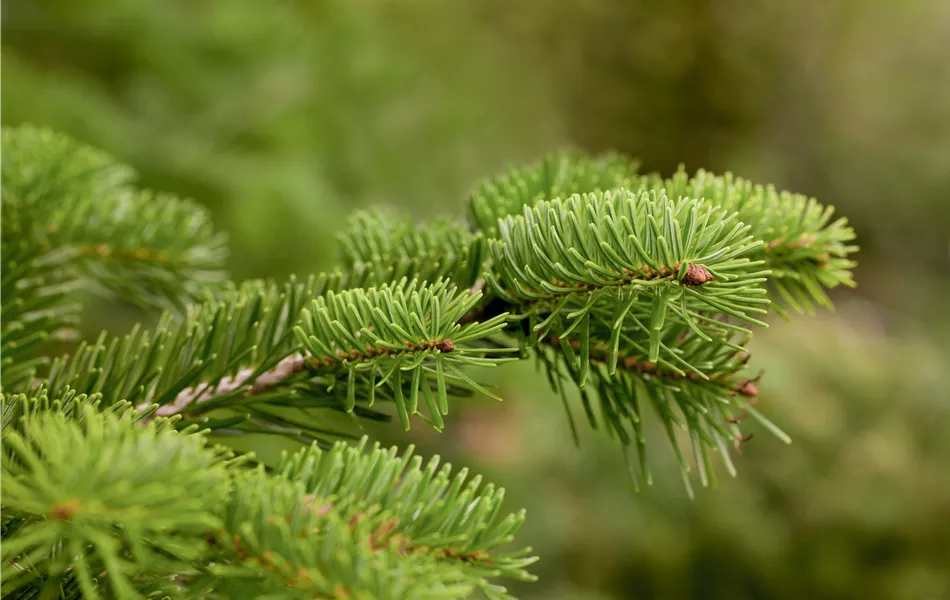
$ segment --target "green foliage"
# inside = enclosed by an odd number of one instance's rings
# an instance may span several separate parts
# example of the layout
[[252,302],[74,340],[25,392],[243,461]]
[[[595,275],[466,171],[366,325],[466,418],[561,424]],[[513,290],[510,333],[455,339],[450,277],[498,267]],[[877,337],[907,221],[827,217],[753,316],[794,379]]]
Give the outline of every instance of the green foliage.
[[469,197],[469,215],[475,227],[491,237],[497,235],[500,219],[508,215],[521,214],[525,206],[532,207],[539,201],[557,198],[565,198],[577,193],[583,193],[621,188],[633,188],[638,178],[638,164],[618,155],[608,155],[597,157],[589,157],[578,151],[564,150],[544,157],[536,163],[527,167],[512,169],[506,175],[493,178],[479,184]]
[[71,263],[77,274],[102,290],[110,291],[141,304],[180,307],[183,300],[198,296],[205,285],[221,279],[221,270],[226,255],[224,236],[213,232],[207,210],[193,203],[167,195],[138,190],[130,185],[131,171],[100,152],[78,144],[66,137],[41,129],[25,126],[3,134],[4,158],[2,172],[2,188],[4,200],[3,232],[5,237],[16,236],[49,251],[68,247],[77,255]]
[[[429,285],[403,279],[399,284],[327,294],[312,301],[312,309],[302,310],[302,324],[295,328],[296,337],[310,358],[311,368],[341,371],[346,377],[346,410],[352,412],[355,407],[357,390],[368,391],[367,407],[372,407],[377,388],[388,389],[395,401],[400,423],[408,430],[410,414],[419,415],[438,429],[443,427],[442,416],[448,413],[447,384],[466,385],[489,394],[459,368],[464,365],[495,366],[499,358],[485,355],[498,353],[502,349],[478,347],[473,344],[500,332],[504,326],[507,313],[476,323],[458,324],[480,300],[481,293],[460,292],[443,280]],[[430,413],[427,419],[419,411],[420,391]],[[409,396],[405,397],[403,389],[409,380]]]
[[48,364],[49,359],[40,354],[59,339],[68,339],[74,332],[79,319],[80,306],[72,297],[80,284],[69,272],[67,265],[77,254],[70,248],[44,253],[39,246],[30,242],[28,236],[20,237],[19,232],[4,231],[0,244],[0,259],[2,266],[0,277],[0,295],[3,299],[0,315],[0,363],[3,388],[8,388],[22,385],[34,376],[38,367]]
[[[223,548],[224,561],[199,574],[188,584],[195,597],[222,598],[381,598],[417,598],[448,599],[470,594],[472,590],[462,572],[453,565],[440,565],[426,554],[402,553],[398,546],[378,537],[381,526],[373,521],[350,522],[333,510],[313,505],[313,500],[300,485],[268,477],[258,472],[239,477],[235,483],[235,499],[226,508],[225,518],[229,526],[236,527],[237,536],[230,536],[226,528],[215,544]],[[253,499],[250,503],[237,495]]]
[[[189,307],[183,319],[166,312],[152,331],[137,327],[124,336],[109,337],[104,331],[93,343],[83,342],[72,355],[55,359],[46,375],[31,384],[45,386],[55,395],[70,389],[86,394],[101,393],[106,402],[126,401],[143,408],[155,403],[159,415],[180,414],[182,427],[196,423],[226,433],[234,431],[276,431],[305,441],[341,435],[308,413],[315,408],[339,408],[342,400],[335,395],[307,393],[314,388],[332,386],[334,376],[321,376],[285,360],[294,353],[293,329],[303,306],[330,287],[342,285],[341,276],[327,275],[300,282],[293,279],[283,285],[254,281],[226,288]],[[278,414],[274,408],[293,400],[303,419]],[[284,377],[262,378],[262,374],[279,368],[287,370]],[[204,414],[226,405],[228,413],[210,418]],[[368,411],[363,416],[382,418]]]
[[[523,513],[503,515],[504,490],[481,484],[481,477],[469,478],[466,468],[453,475],[451,465],[441,465],[437,455],[425,464],[408,449],[399,456],[396,449],[381,450],[377,444],[366,452],[366,437],[355,448],[339,444],[327,452],[314,447],[283,458],[269,477],[262,468],[237,476],[232,502],[224,510],[224,534],[218,535],[218,543],[235,557],[228,566],[212,570],[207,587],[222,597],[257,597],[278,588],[273,579],[289,578],[302,588],[299,598],[316,592],[320,597],[343,597],[338,586],[345,590],[363,590],[356,597],[391,598],[457,598],[477,589],[490,598],[508,598],[503,587],[485,582],[486,578],[502,576],[523,580],[533,580],[523,568],[537,560],[526,556],[530,549],[512,552],[500,550],[510,543],[525,518]],[[229,533],[240,531],[239,544]],[[258,592],[245,591],[255,585]],[[273,514],[285,517],[274,521]]]
[[814,312],[813,301],[830,308],[832,304],[823,289],[843,284],[854,287],[851,271],[857,264],[847,257],[858,248],[847,244],[854,239],[854,232],[843,217],[831,222],[834,211],[833,206],[823,206],[814,199],[750,182],[729,173],[719,176],[700,170],[691,179],[682,168],[673,176],[665,180],[653,175],[641,184],[645,189],[664,190],[672,197],[702,198],[727,210],[741,213],[753,236],[762,242],[754,256],[763,260],[770,272],[770,284],[789,305],[801,312]]
[[407,216],[390,213],[358,211],[350,220],[348,229],[337,235],[345,268],[355,272],[367,271],[370,282],[382,283],[397,281],[403,277],[431,280],[447,277],[464,287],[471,287],[477,279],[484,260],[485,239],[481,234],[472,232],[464,226],[445,219],[437,219],[420,226]]
[[[140,0],[11,0],[3,4],[3,123],[41,122],[103,148],[135,167],[148,187],[192,196],[211,208],[215,227],[229,233],[232,276],[275,278],[332,268],[334,237],[350,211],[381,201],[420,218],[458,214],[474,178],[522,161],[562,140],[595,151],[612,148],[643,159],[643,170],[674,174],[679,163],[766,181],[833,203],[862,236],[857,292],[834,289],[835,312],[783,322],[772,315],[769,330],[754,329],[750,378],[764,369],[759,406],[795,440],[785,448],[749,418],[741,429],[756,436],[734,459],[741,476],[686,503],[662,429],[646,410],[645,427],[655,485],[633,499],[618,477],[616,446],[601,432],[582,432],[580,451],[564,441],[567,426],[544,378],[526,363],[481,371],[507,403],[468,401],[451,410],[443,435],[415,426],[409,436],[373,425],[374,434],[419,443],[424,457],[441,452],[507,486],[513,507],[527,507],[530,518],[518,538],[540,550],[539,583],[513,587],[516,597],[549,600],[724,598],[889,598],[896,600],[950,597],[947,464],[950,396],[941,376],[950,360],[946,303],[950,121],[950,53],[946,52],[948,4],[943,1],[754,3],[733,7],[701,1],[566,0],[539,9],[535,1],[401,2],[358,0],[277,4],[248,0],[144,2]],[[85,331],[124,334],[139,315],[98,300],[85,306]],[[241,442],[270,456],[280,439]],[[774,288],[770,312],[789,306]]]
[[[493,600],[511,597],[495,578],[530,582],[528,550],[509,551],[525,513],[502,516],[503,490],[419,457],[337,441],[355,436],[347,421],[398,419],[406,430],[413,415],[442,431],[451,397],[491,393],[468,370],[534,356],[567,405],[566,379],[577,385],[587,419],[636,453],[634,479],[652,483],[646,456],[646,411],[651,407],[674,449],[684,475],[694,468],[683,454],[677,428],[686,432],[702,485],[715,483],[712,454],[720,455],[733,475],[729,446],[744,440],[738,421],[749,414],[788,442],[788,438],[755,408],[758,378],[745,373],[752,325],[765,325],[771,265],[806,290],[848,281],[851,230],[818,205],[727,178],[698,187],[636,174],[636,166],[618,156],[597,159],[564,152],[482,187],[471,202],[474,230],[440,219],[419,228],[400,216],[359,214],[341,235],[342,270],[285,282],[216,283],[213,265],[222,258],[221,242],[200,211],[187,202],[154,203],[121,181],[110,159],[59,136],[25,127],[3,133],[20,154],[3,178],[14,199],[4,225],[4,266],[3,326],[13,339],[3,381],[3,476],[13,484],[4,498],[4,588],[13,594],[200,597],[453,598],[477,593]],[[48,363],[33,356],[58,328],[75,326],[71,278],[91,281],[149,304],[169,305],[152,329],[137,326],[124,336],[103,335]],[[275,434],[310,445],[271,468],[215,444],[243,434]],[[798,218],[785,211],[786,201],[806,210]],[[89,260],[88,244],[108,248]],[[689,194],[709,188],[712,200]]]
[[[69,393],[41,412],[28,409],[16,425],[20,431],[6,430],[3,437],[2,473],[4,484],[4,511],[18,520],[4,531],[2,584],[6,595],[28,586],[42,584],[43,594],[55,589],[68,571],[75,576],[85,598],[99,597],[98,586],[103,583],[114,597],[137,597],[135,580],[149,580],[170,574],[183,563],[197,561],[202,553],[202,534],[219,526],[212,511],[225,500],[227,475],[219,454],[206,450],[204,436],[176,432],[166,420],[155,421],[145,426],[134,426],[137,417],[133,411],[100,411],[96,399],[71,398]],[[20,396],[4,401],[19,404],[37,402]],[[65,402],[73,405],[69,412],[58,410]]]
[[[726,314],[747,322],[765,325],[748,314],[765,313],[762,262],[746,258],[760,243],[747,234],[750,226],[737,222],[737,215],[694,200],[669,201],[663,194],[621,191],[571,196],[568,200],[541,201],[518,217],[508,217],[500,223],[500,238],[491,245],[493,263],[499,274],[490,279],[498,296],[520,307],[519,316],[529,324],[523,345],[552,347],[537,350],[555,388],[561,372],[567,371],[582,391],[585,411],[592,426],[601,420],[624,445],[637,444],[643,478],[651,480],[644,460],[645,440],[640,421],[643,408],[651,404],[663,422],[685,470],[690,470],[672,433],[675,425],[690,432],[703,484],[708,484],[709,450],[723,454],[730,470],[726,443],[741,437],[731,424],[733,408],[746,408],[731,399],[745,385],[741,377],[745,348],[733,342],[738,334],[747,339],[749,330],[710,318],[710,314]],[[599,402],[599,417],[595,416],[586,388],[589,381]]]
[[[812,198],[753,183],[729,173],[719,176],[700,170],[692,178],[681,168],[672,177],[664,178],[656,174],[640,175],[638,164],[615,154],[594,158],[584,156],[576,152],[561,152],[549,156],[536,164],[482,184],[469,198],[469,209],[473,221],[482,230],[499,234],[499,226],[506,216],[523,214],[525,206],[532,208],[546,200],[568,197],[576,193],[587,193],[622,188],[632,191],[649,191],[665,195],[679,207],[685,199],[703,200],[729,214],[738,214],[759,247],[748,258],[763,261],[770,273],[769,284],[787,304],[802,312],[814,312],[814,301],[829,308],[831,302],[823,290],[843,284],[853,286],[851,271],[856,264],[847,257],[858,249],[850,243],[855,237],[845,218],[831,221],[835,208],[822,205]],[[663,264],[662,256],[654,255],[655,264]],[[670,247],[669,251],[675,253],[677,247]]]
[[[46,386],[54,396],[71,389],[86,394],[101,393],[108,402],[127,401],[141,408],[157,404],[157,415],[180,414],[182,427],[197,423],[225,434],[236,432],[277,433],[305,441],[326,441],[350,434],[328,425],[322,415],[327,409],[377,420],[388,418],[373,407],[376,400],[395,402],[401,423],[408,428],[410,414],[416,414],[439,428],[448,409],[448,393],[456,395],[483,388],[458,368],[465,365],[494,366],[505,349],[477,347],[474,343],[499,332],[504,324],[505,314],[479,323],[457,324],[481,296],[460,292],[446,283],[421,286],[417,283],[335,292],[346,284],[342,275],[325,275],[302,282],[292,280],[282,285],[253,281],[226,289],[189,308],[183,320],[165,312],[153,330],[137,328],[121,338],[103,334],[93,343],[82,342],[74,354],[54,360],[46,375],[27,384]],[[430,416],[420,414],[420,392]],[[293,414],[280,410],[292,406]]]
[[721,211],[699,201],[671,202],[665,197],[622,191],[603,193],[542,202],[521,217],[502,220],[499,240],[492,242],[493,265],[498,274],[490,279],[496,292],[508,303],[543,304],[551,316],[533,328],[542,338],[552,331],[552,323],[566,315],[571,325],[554,331],[562,337],[588,320],[592,313],[601,312],[598,318],[618,330],[638,313],[649,314],[649,361],[658,361],[659,339],[669,314],[701,332],[695,321],[705,313],[717,311],[751,323],[765,325],[748,313],[765,314],[768,301],[761,286],[769,272],[758,269],[763,263],[750,261],[744,256],[761,243],[747,234],[749,227],[738,220],[738,214]]
[[313,598],[455,598],[479,588],[489,598],[508,598],[502,586],[487,583],[485,578],[503,576],[530,580],[523,568],[534,561],[526,552],[503,552],[524,520],[524,513],[502,516],[503,491],[460,472],[455,475],[434,456],[426,466],[408,450],[398,457],[395,448],[365,450],[366,438],[356,447],[339,444],[324,452],[315,446],[287,456],[273,471],[247,468],[245,460],[234,460],[224,448],[208,446],[206,436],[194,429],[174,428],[174,419],[156,419],[145,425],[130,406],[104,411],[96,398],[69,394],[51,401],[46,393],[4,399],[3,410],[18,416],[4,422],[2,473],[4,480],[3,590],[11,598],[58,592],[67,598],[140,597],[153,590],[177,598]]

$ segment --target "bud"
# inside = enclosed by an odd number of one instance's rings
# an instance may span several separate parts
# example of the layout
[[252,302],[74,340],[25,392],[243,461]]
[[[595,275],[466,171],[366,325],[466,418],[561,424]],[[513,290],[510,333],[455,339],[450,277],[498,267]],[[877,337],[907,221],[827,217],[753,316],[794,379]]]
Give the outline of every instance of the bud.
[[685,275],[682,280],[683,284],[691,286],[698,286],[714,280],[715,278],[704,266],[695,264],[690,264]]

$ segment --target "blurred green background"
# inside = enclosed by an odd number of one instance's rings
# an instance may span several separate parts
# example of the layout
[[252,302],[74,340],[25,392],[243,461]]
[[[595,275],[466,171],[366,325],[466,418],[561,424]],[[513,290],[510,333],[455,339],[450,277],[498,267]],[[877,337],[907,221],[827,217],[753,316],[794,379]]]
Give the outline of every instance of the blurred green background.
[[[281,277],[325,269],[335,262],[333,235],[349,211],[374,204],[394,204],[419,216],[461,214],[467,192],[476,180],[565,144],[624,151],[665,174],[676,168],[726,170],[815,196],[852,220],[862,245],[856,291],[836,294],[837,311],[775,324],[755,341],[755,363],[765,369],[762,406],[796,440],[788,447],[759,430],[737,462],[741,474],[689,500],[662,440],[653,445],[654,488],[632,493],[619,452],[597,432],[584,431],[580,449],[573,448],[560,402],[528,365],[508,367],[493,375],[506,403],[475,400],[459,405],[445,433],[381,431],[386,441],[415,442],[425,454],[438,452],[481,471],[508,490],[511,507],[528,507],[529,523],[521,538],[540,553],[539,583],[517,588],[524,599],[601,600],[628,598],[866,598],[921,600],[950,598],[950,76],[950,4],[943,0],[762,2],[727,0],[312,0],[7,0],[2,7],[2,121],[48,125],[110,151],[139,170],[144,185],[187,195],[210,205],[218,226],[231,234],[233,277]],[[113,310],[100,324],[121,330],[132,316]]]

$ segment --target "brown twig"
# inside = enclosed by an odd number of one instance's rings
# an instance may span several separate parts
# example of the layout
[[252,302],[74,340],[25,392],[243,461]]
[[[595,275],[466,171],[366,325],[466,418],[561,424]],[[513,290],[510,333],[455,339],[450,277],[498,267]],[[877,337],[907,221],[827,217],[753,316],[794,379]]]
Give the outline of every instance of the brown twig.
[[[746,380],[736,385],[733,380],[726,376],[704,378],[699,374],[692,372],[681,373],[660,368],[655,362],[642,360],[635,356],[625,356],[618,359],[618,367],[663,379],[678,380],[685,380],[697,382],[708,381],[728,387],[733,395],[737,393],[749,397],[757,396],[758,392],[756,383],[761,375],[753,380]],[[590,360],[605,363],[609,362],[611,358],[610,352],[602,346],[590,346]],[[550,336],[541,341],[559,349],[561,340],[558,336]],[[580,343],[576,340],[571,340],[569,343],[576,352],[580,349]],[[748,354],[741,361],[744,365],[748,358]]]
[[[183,390],[177,394],[173,402],[160,406],[153,415],[157,417],[166,417],[179,413],[189,406],[206,402],[215,398],[229,394],[247,384],[254,373],[256,369],[248,368],[243,368],[236,375],[223,378],[216,386],[201,384]],[[258,394],[290,377],[307,369],[307,359],[298,354],[284,358],[272,369],[263,373],[254,379],[246,395]],[[137,410],[143,410],[152,404],[147,401],[136,406]]]
[[[639,266],[637,270],[623,269],[622,275],[617,273],[615,283],[606,285],[581,283],[568,283],[555,280],[550,283],[556,287],[563,288],[580,288],[586,291],[596,291],[612,285],[619,286],[638,281],[649,281],[661,278],[675,276],[679,271],[682,265],[676,264],[671,267],[661,266],[658,271],[647,266]],[[679,281],[685,285],[696,287],[714,281],[714,277],[705,266],[697,264],[691,264],[687,268],[687,272]],[[550,294],[551,299],[559,294]]]
[[[396,356],[411,352],[437,350],[442,353],[449,353],[455,350],[454,342],[448,338],[427,340],[418,344],[407,342],[404,349],[396,350],[369,346],[363,351],[338,352],[336,357],[307,357],[297,354],[282,359],[274,368],[262,373],[250,381],[255,372],[253,368],[241,369],[236,375],[223,378],[216,386],[202,384],[185,389],[178,393],[174,401],[159,407],[153,417],[166,417],[176,414],[195,404],[200,404],[231,393],[250,383],[249,389],[244,392],[244,397],[260,394],[290,378],[311,368],[330,367],[344,363],[369,360],[383,356]],[[147,400],[135,407],[141,411],[151,405]]]

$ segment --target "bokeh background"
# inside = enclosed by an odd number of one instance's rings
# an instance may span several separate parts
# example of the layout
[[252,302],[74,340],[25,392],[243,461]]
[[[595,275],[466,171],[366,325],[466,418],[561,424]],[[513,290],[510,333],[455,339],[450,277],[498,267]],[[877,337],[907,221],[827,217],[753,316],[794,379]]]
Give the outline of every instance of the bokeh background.
[[[654,487],[633,493],[617,449],[592,430],[574,448],[560,403],[529,366],[509,366],[493,375],[506,402],[474,400],[460,405],[445,432],[381,430],[378,435],[476,468],[508,489],[511,507],[527,507],[530,520],[521,538],[540,553],[539,582],[516,590],[525,599],[718,598],[869,598],[923,600],[950,598],[950,4],[944,0],[767,2],[728,0],[280,0],[6,0],[2,6],[2,122],[48,125],[110,151],[139,170],[144,185],[187,195],[211,207],[218,226],[231,234],[233,277],[279,277],[329,268],[336,261],[333,234],[350,211],[376,204],[392,204],[420,216],[462,214],[467,191],[483,177],[566,144],[629,153],[650,169],[670,173],[679,164],[735,173],[815,196],[851,219],[862,245],[856,290],[835,294],[837,310],[774,325],[755,340],[755,363],[764,369],[763,406],[796,440],[790,447],[760,431],[738,460],[740,475],[689,500],[663,441],[653,444]],[[96,323],[118,331],[138,316],[126,309],[94,314]]]

